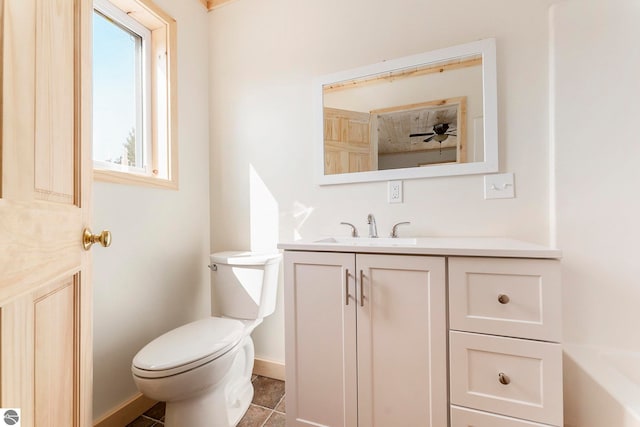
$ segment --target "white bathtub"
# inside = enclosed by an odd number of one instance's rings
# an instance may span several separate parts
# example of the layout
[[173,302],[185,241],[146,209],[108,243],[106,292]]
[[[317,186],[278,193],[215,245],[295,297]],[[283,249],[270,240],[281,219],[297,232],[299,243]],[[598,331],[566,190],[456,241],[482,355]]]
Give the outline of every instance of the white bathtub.
[[632,352],[579,345],[564,345],[564,381],[565,427],[640,427],[640,352]]

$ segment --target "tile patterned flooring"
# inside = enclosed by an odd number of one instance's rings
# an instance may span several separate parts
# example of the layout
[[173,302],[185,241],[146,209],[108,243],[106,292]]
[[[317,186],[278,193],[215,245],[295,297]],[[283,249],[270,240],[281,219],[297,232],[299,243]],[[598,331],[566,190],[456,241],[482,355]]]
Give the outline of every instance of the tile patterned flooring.
[[[254,395],[252,403],[237,427],[285,427],[285,389],[283,381],[273,379],[254,375],[252,381],[254,388]],[[165,403],[161,402],[150,409],[144,414],[125,427],[160,427],[164,426]]]

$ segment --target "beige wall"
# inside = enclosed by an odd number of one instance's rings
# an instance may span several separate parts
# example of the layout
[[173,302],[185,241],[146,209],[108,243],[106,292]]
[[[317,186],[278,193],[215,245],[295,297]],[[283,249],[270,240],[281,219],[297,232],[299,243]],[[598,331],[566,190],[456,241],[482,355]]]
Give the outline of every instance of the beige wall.
[[131,361],[136,352],[152,339],[173,328],[209,314],[209,273],[207,267],[210,244],[209,239],[209,160],[208,102],[207,13],[198,1],[153,0],[178,21],[178,133],[180,153],[180,191],[174,191],[101,183],[94,183],[94,229],[109,228],[113,234],[113,245],[106,250],[94,248],[94,420],[137,393],[130,372]]
[[[640,299],[640,264],[638,260],[640,201],[638,186],[640,182],[640,148],[637,122],[640,115],[640,99],[638,95],[638,71],[640,67],[640,51],[633,41],[640,39],[640,4],[635,0],[573,0],[557,4],[550,15],[552,42],[551,69],[551,88],[552,144],[556,167],[552,201],[555,206],[553,226],[559,247],[563,249],[563,292],[564,342],[595,348],[604,347],[640,352],[640,313],[638,306]],[[581,359],[569,353],[564,365],[565,423],[566,427],[637,426],[640,421],[604,390],[621,392],[630,403],[637,397],[620,388],[620,380],[598,374],[603,359],[595,353],[596,362]]]
[[[551,1],[473,0],[436,1],[432,0],[338,0],[316,1],[284,0],[238,0],[209,13],[211,73],[211,179],[212,209],[211,235],[213,250],[257,247],[274,248],[278,240],[349,232],[339,221],[353,222],[365,233],[367,213],[375,213],[380,234],[388,233],[393,222],[407,220],[413,224],[402,232],[418,236],[441,235],[509,236],[541,243],[549,243],[548,8]],[[490,37],[497,38],[500,157],[501,171],[515,172],[517,199],[484,201],[482,175],[404,181],[404,204],[387,205],[387,182],[318,187],[314,182],[312,81],[318,76],[382,61]],[[277,312],[254,332],[257,356],[284,361],[282,308],[281,300]],[[256,209],[258,195],[266,195],[271,202],[268,209]]]
[[637,132],[640,109],[638,74],[640,67],[640,51],[634,41],[640,39],[640,4],[634,0],[576,0],[557,5],[552,14],[555,53],[553,57],[555,134],[554,142],[557,161],[557,240],[565,255],[563,260],[564,282],[565,341],[625,349],[640,352],[640,336],[638,332],[640,293],[640,267],[638,245],[640,241],[640,189],[640,145]]
[[[331,0],[320,2],[293,0],[237,0],[206,15],[198,3],[157,0],[179,22],[181,191],[170,192],[104,184],[95,184],[95,228],[110,227],[114,233],[113,248],[95,251],[95,413],[97,417],[135,392],[129,373],[130,359],[141,346],[162,332],[208,313],[209,218],[211,250],[245,249],[266,250],[275,248],[277,241],[328,234],[348,234],[338,223],[352,221],[364,232],[367,212],[377,215],[379,232],[386,233],[394,221],[411,220],[413,225],[404,232],[416,235],[502,235],[543,243],[557,243],[564,253],[565,341],[640,350],[640,336],[635,332],[640,295],[635,243],[640,240],[640,203],[637,195],[639,147],[633,125],[640,114],[640,104],[635,93],[640,58],[629,41],[638,39],[639,6],[632,0],[567,0],[549,10],[552,1],[472,0],[434,1]],[[386,182],[319,187],[314,182],[311,83],[316,76],[487,37],[497,37],[501,171],[516,173],[516,199],[483,201],[481,176],[441,178],[405,181],[405,204],[386,204]],[[281,293],[279,307],[254,334],[257,356],[284,361]],[[211,147],[210,166],[207,157],[209,131]],[[210,112],[207,116],[207,89],[210,96]]]

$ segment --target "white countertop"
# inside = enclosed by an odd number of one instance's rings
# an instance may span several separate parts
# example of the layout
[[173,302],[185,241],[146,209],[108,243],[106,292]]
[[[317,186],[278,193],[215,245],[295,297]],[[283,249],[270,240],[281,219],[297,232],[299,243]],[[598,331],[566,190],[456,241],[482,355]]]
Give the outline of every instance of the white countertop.
[[339,243],[323,241],[323,238],[278,243],[278,249],[298,251],[346,252],[401,254],[459,256],[507,257],[530,258],[561,258],[561,250],[554,248],[508,238],[492,237],[418,237],[415,244],[372,244],[355,242]]

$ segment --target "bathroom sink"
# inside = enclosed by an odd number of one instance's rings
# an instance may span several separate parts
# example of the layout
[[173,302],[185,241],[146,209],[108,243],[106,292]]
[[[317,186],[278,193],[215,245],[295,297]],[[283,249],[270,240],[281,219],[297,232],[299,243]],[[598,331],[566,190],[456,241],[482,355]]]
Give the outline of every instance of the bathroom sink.
[[318,240],[314,243],[319,243],[336,244],[353,246],[354,245],[381,246],[396,246],[417,245],[417,238],[402,238],[380,237],[376,238],[362,237],[328,237]]

